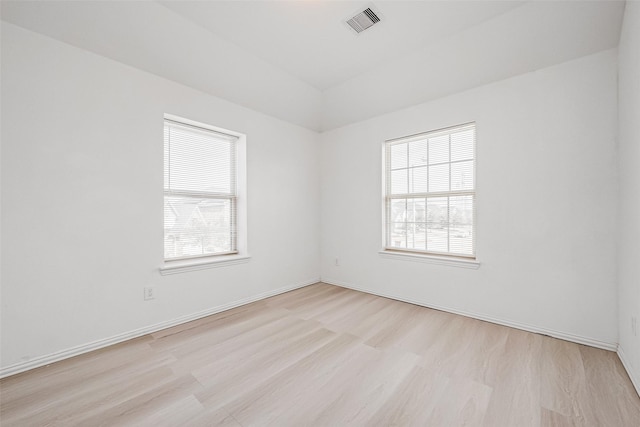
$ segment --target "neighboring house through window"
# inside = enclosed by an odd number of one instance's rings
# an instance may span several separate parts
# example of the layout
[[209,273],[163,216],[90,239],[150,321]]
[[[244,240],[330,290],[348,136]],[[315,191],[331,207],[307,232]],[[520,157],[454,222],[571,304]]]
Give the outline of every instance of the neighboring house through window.
[[204,124],[166,115],[164,122],[164,255],[165,261],[239,254],[240,250],[238,222],[238,191],[239,187],[238,172],[238,147],[242,135],[222,130]]

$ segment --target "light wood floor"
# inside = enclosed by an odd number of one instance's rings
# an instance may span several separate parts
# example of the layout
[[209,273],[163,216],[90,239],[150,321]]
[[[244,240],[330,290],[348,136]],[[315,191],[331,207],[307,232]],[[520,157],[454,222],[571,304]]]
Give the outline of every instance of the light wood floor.
[[615,353],[324,284],[318,284],[228,311],[2,380],[1,383],[1,426],[79,425],[190,426],[305,426],[463,426],[640,426],[640,400]]

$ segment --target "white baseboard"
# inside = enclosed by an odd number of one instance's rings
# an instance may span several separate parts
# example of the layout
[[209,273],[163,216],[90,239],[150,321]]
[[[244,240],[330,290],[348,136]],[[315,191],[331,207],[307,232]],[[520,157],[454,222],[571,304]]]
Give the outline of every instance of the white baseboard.
[[631,367],[631,365],[626,357],[624,352],[622,348],[618,344],[617,352],[618,356],[622,363],[635,389],[640,397],[640,378],[636,374]]
[[371,294],[413,304],[443,311],[493,323],[535,333],[547,335],[564,340],[616,352],[618,348],[617,343],[611,343],[568,333],[535,326],[521,323],[505,319],[498,318],[482,314],[453,308],[416,300],[401,297],[394,295],[372,291],[364,288],[331,279],[321,278],[322,282]]
[[29,360],[4,367],[0,369],[0,378],[6,377],[89,352],[151,333],[221,312],[243,305],[264,299],[293,290],[311,285],[320,281],[319,279],[312,279],[292,285],[265,292],[239,300],[173,319],[123,333],[110,337],[38,357]]

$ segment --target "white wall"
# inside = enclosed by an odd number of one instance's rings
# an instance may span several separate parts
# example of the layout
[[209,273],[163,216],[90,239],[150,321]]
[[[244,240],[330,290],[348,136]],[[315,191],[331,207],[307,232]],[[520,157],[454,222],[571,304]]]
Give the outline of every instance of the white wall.
[[[636,387],[640,392],[640,3],[627,1],[619,50],[619,181],[620,185],[619,198],[618,245],[619,287],[619,337],[620,349],[630,374],[634,378]],[[631,324],[631,316],[636,317],[638,324],[637,336],[632,334]]]
[[333,129],[340,126],[428,101],[562,62],[616,47],[618,43],[620,25],[624,8],[624,2],[592,1],[567,2],[559,1],[528,1],[506,13],[500,14],[436,42],[426,43],[423,48],[385,62],[351,79],[327,89],[323,94],[323,119],[321,125],[322,129]]
[[[285,287],[313,282],[319,278],[319,174],[317,134],[309,131],[3,22],[2,35],[2,331],[2,368],[13,364]],[[158,274],[163,259],[162,138],[164,112],[247,134],[249,250],[252,256],[250,263],[166,276]],[[149,285],[157,286],[157,298],[152,301],[143,301],[142,288]]]
[[[321,134],[321,274],[324,281],[360,288],[373,292],[544,330],[611,348],[617,343],[617,307],[615,246],[616,202],[616,50],[611,50],[509,79]],[[380,258],[382,217],[381,143],[388,139],[471,121],[477,122],[477,253],[481,266],[476,270]],[[334,258],[339,257],[341,266],[335,266]]]
[[319,112],[323,94],[317,89],[244,50],[237,45],[171,11],[158,1],[1,1],[0,6],[3,20],[98,54],[203,91],[209,94],[314,130],[319,128]]

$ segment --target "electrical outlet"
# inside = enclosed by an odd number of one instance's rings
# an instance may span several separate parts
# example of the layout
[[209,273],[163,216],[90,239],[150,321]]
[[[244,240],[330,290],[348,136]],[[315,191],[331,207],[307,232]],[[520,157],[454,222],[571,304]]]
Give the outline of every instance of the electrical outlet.
[[150,300],[155,299],[155,291],[154,287],[144,287],[144,300]]
[[633,316],[631,318],[631,329],[634,336],[637,336],[638,331],[637,328],[637,317]]

